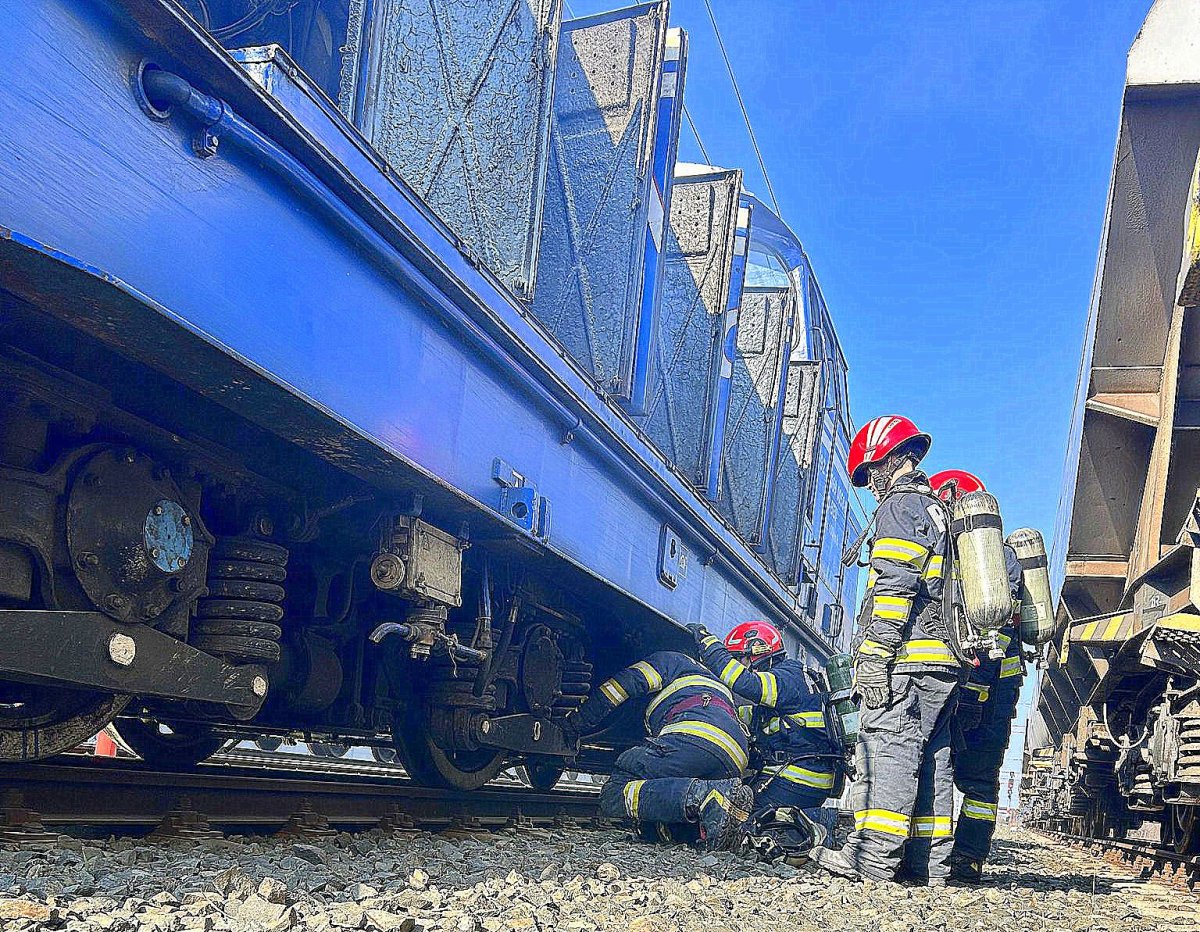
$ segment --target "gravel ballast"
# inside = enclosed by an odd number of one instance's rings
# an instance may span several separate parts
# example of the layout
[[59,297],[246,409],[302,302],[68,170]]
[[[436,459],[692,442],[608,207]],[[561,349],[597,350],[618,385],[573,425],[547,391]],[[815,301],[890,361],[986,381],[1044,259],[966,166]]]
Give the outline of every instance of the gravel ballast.
[[1003,830],[984,886],[935,889],[835,879],[806,868],[757,865],[732,856],[645,844],[618,830],[562,829],[462,836],[366,833],[306,844],[266,838],[160,843],[131,838],[69,842],[71,847],[44,852],[0,850],[0,929],[107,930],[111,932],[220,932],[372,930],[376,932],[543,930],[571,932],[750,932],[754,930],[882,930],[1068,930],[1179,930],[1200,928],[1197,900],[1191,893],[1141,879],[1134,871],[1030,833]]

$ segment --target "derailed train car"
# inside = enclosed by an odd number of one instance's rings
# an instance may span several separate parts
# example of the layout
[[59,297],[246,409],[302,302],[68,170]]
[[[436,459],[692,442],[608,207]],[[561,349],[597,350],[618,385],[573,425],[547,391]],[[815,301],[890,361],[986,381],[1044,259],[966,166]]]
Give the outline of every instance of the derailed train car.
[[[568,759],[556,721],[580,703],[594,679],[652,649],[688,643],[678,625],[698,621],[722,631],[747,618],[770,618],[816,663],[833,651],[835,631],[815,621],[822,598],[854,588],[853,576],[827,579],[821,555],[856,534],[841,475],[830,468],[817,484],[817,451],[846,437],[845,363],[799,240],[726,169],[674,165],[688,45],[660,2],[562,24],[558,0],[411,3],[407,0],[32,0],[0,11],[6,79],[0,90],[0,703],[0,761],[55,755],[115,719],[126,741],[153,764],[190,766],[232,736],[306,734],[396,748],[415,779],[470,789],[515,761],[550,783]],[[620,732],[586,750],[581,764],[603,769]]]
[[1200,39],[1200,5],[1192,0],[1157,0],[1130,52],[1118,143],[1070,441],[1067,482],[1054,545],[1062,595],[1058,608],[1060,639],[1048,652],[1026,738],[1023,798],[1034,823],[1098,836],[1138,833],[1192,855],[1200,851],[1200,586],[1200,332],[1195,309],[1200,301],[1200,71],[1194,51]]

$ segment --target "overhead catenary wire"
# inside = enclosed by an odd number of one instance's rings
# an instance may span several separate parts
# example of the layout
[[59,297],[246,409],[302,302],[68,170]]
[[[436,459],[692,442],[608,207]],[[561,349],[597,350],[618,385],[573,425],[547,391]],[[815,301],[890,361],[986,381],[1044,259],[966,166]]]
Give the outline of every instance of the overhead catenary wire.
[[759,146],[728,54],[713,11],[710,0],[703,0],[717,42],[725,64],[737,102],[741,111],[751,144],[756,156],[771,203],[776,215],[781,215],[779,205]]

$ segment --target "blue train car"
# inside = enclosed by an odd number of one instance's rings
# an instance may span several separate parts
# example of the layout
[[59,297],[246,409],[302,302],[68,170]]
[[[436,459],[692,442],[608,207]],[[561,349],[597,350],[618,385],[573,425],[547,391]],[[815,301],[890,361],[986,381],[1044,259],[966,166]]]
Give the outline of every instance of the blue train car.
[[[824,544],[847,533],[817,491],[816,437],[831,405],[845,419],[844,366],[813,342],[827,324],[792,262],[777,286],[744,285],[759,213],[736,171],[682,171],[674,165],[687,43],[661,2],[563,25],[557,0],[410,3],[406,0],[181,0],[34,0],[0,10],[6,80],[0,90],[0,638],[0,761],[44,757],[72,746],[112,720],[147,761],[180,766],[200,760],[229,737],[300,731],[396,748],[416,779],[470,789],[516,760],[548,781],[573,753],[556,726],[600,676],[652,649],[687,644],[679,625],[699,620],[718,632],[748,618],[769,618],[817,663],[835,648],[805,590]],[[585,762],[602,769],[620,734],[585,749]],[[693,270],[707,261],[717,284],[698,298]]]

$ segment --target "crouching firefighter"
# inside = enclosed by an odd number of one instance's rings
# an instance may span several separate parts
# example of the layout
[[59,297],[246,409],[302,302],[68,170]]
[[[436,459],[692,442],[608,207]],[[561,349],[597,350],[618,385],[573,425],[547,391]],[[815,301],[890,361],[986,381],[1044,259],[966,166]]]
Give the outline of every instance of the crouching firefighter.
[[912,878],[940,886],[949,872],[953,787],[950,769],[950,720],[958,690],[960,666],[949,643],[943,603],[943,577],[952,561],[945,508],[918,467],[932,441],[904,416],[883,416],[870,421],[854,436],[847,465],[853,485],[869,488],[878,501],[870,550],[870,571],[852,650],[856,691],[862,703],[856,759],[855,827],[842,850],[816,849],[812,859],[825,870],[842,876],[892,880],[903,862]]
[[[1003,657],[979,656],[979,665],[972,671],[959,699],[953,723],[955,784],[964,796],[958,815],[950,859],[950,875],[959,880],[976,881],[981,878],[983,865],[989,853],[997,819],[1000,785],[1000,771],[1010,735],[1024,672],[1018,615],[996,635]],[[931,477],[931,483],[941,499],[952,504],[963,494],[986,490],[982,480],[968,472],[948,469]],[[1010,597],[1018,614],[1021,603],[1022,567],[1015,550],[1007,542],[1003,546]]]
[[566,740],[595,732],[618,707],[633,698],[652,695],[644,714],[648,740],[622,753],[600,795],[600,811],[610,818],[630,818],[639,829],[653,827],[663,840],[697,840],[709,850],[731,848],[750,812],[753,793],[740,779],[748,763],[748,737],[738,719],[730,690],[694,659],[678,652],[657,652],[632,665],[599,685],[578,712],[563,721]]
[[837,795],[846,764],[841,744],[830,730],[826,710],[828,694],[811,691],[803,663],[787,657],[781,633],[773,625],[759,620],[738,624],[723,641],[698,624],[689,626],[698,643],[703,664],[737,695],[753,704],[738,709],[743,721],[750,728],[752,744],[751,762],[755,775],[749,781],[755,792],[755,812],[774,807],[817,808],[832,795]]

